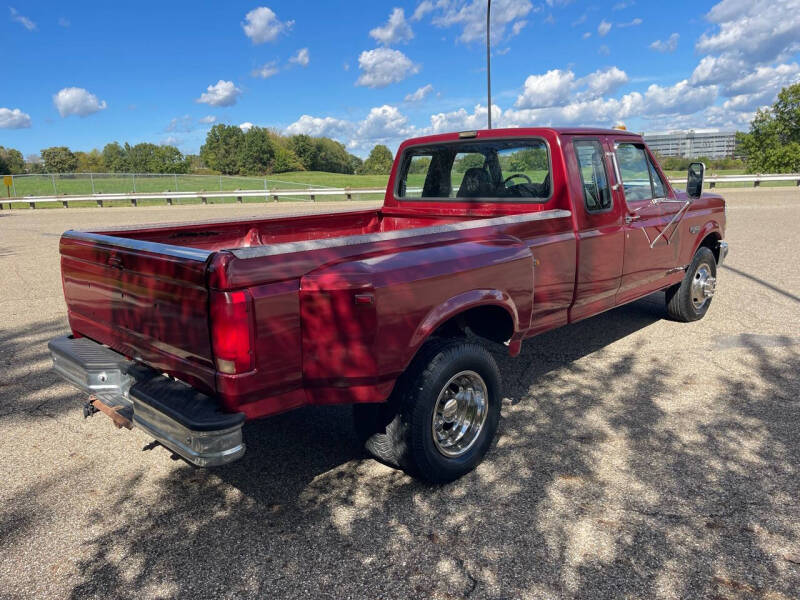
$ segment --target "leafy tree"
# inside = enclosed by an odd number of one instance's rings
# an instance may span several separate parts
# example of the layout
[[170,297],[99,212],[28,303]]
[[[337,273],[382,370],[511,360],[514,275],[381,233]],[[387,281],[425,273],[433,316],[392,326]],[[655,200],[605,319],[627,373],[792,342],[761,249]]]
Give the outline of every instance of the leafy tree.
[[120,172],[129,172],[130,168],[126,151],[118,142],[114,142],[105,145],[102,151],[102,159],[105,171],[117,173]]
[[349,157],[350,165],[350,169],[349,173],[355,173],[359,172],[362,168],[364,161],[359,157],[350,153]]
[[771,108],[758,111],[751,123],[749,133],[737,135],[739,150],[745,155],[748,172],[773,173],[800,172],[800,82],[782,90],[778,95],[778,99]]
[[329,138],[322,137],[315,140],[316,153],[316,157],[312,166],[312,170],[347,174],[352,173],[350,155],[345,149],[344,145]]
[[128,165],[131,172],[136,173],[153,173],[159,170],[158,146],[151,143],[139,143],[131,147],[127,142],[124,147],[128,160]]
[[393,156],[390,150],[385,145],[379,144],[374,147],[363,164],[360,172],[364,174],[389,174],[393,163]]
[[307,135],[303,134],[299,134],[290,137],[288,141],[288,147],[297,157],[302,164],[305,170],[313,170],[317,157],[317,146],[314,139]]
[[167,145],[161,145],[157,147],[156,155],[158,162],[158,173],[180,174],[189,172],[189,162],[175,146]]
[[239,163],[238,150],[245,135],[239,127],[221,124],[217,124],[210,129],[207,135],[205,144],[200,148],[200,157],[209,168],[224,174],[236,174],[239,170]]
[[409,164],[408,174],[425,174],[428,172],[431,162],[431,157],[419,156],[413,158],[410,165]]
[[0,174],[19,174],[25,172],[25,162],[22,155],[18,150],[11,148],[5,148],[0,145]]
[[508,169],[515,172],[536,171],[548,170],[547,151],[543,148],[526,148],[517,151],[507,157]]
[[77,171],[79,172],[100,173],[105,171],[105,166],[102,155],[96,148],[87,153],[79,151],[75,152],[78,163]]
[[479,153],[469,153],[459,158],[454,161],[452,169],[455,172],[465,172],[470,168],[483,168],[485,161],[485,157]]
[[272,168],[272,173],[280,173],[292,171],[298,171],[305,170],[304,164],[301,161],[293,151],[281,144],[276,144],[274,158]]
[[275,152],[274,145],[268,130],[263,128],[254,126],[244,133],[235,149],[235,153],[237,160],[237,170],[238,174],[255,175],[264,174],[271,171]]
[[41,154],[46,172],[51,173],[71,173],[77,171],[78,161],[74,153],[67,146],[60,146],[42,149]]
[[33,174],[40,174],[45,172],[44,165],[40,155],[36,154],[31,154],[26,157],[25,162],[25,172]]

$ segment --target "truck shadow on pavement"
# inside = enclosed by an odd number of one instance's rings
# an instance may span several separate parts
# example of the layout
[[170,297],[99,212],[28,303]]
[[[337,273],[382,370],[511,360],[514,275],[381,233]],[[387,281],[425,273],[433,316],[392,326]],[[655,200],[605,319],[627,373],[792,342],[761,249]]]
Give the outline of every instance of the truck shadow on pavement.
[[[78,394],[53,372],[47,343],[54,337],[68,333],[66,319],[55,321],[37,322],[17,328],[5,328],[0,330],[0,423],[11,419],[22,421],[55,416],[71,408],[80,408],[78,402],[70,402],[68,396],[77,398]],[[56,386],[62,386],[64,395],[50,395],[47,391]]]
[[[662,319],[663,305],[657,296],[536,338],[516,360],[496,351],[507,393],[499,441],[476,471],[446,487],[428,486],[364,457],[353,436],[348,407],[308,408],[251,424],[245,431],[249,451],[241,461],[220,469],[200,470],[178,462],[166,473],[149,473],[148,460],[139,460],[105,490],[102,510],[83,515],[88,532],[72,575],[71,597],[145,598],[297,597],[498,598],[537,597],[600,598],[637,597],[793,598],[800,587],[800,434],[800,355],[793,346],[766,347],[745,336],[738,347],[707,356],[680,351],[674,356],[654,354],[645,336],[619,350],[609,345]],[[717,365],[714,391],[694,396],[693,385],[709,371],[705,360]],[[47,489],[37,489],[38,506],[48,505]],[[150,460],[167,460],[161,448]]]

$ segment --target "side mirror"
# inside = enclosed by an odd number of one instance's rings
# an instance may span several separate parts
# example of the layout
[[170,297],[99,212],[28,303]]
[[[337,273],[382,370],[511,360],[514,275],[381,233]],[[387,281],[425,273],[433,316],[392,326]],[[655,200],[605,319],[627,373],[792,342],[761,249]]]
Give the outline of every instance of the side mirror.
[[700,162],[695,162],[690,164],[688,168],[686,189],[687,193],[690,198],[698,198],[701,196],[705,171],[705,164]]

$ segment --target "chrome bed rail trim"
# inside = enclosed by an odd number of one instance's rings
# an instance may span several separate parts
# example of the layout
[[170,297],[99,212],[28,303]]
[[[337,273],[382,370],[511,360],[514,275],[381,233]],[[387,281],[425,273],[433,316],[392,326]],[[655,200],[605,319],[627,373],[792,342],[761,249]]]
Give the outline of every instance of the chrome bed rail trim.
[[517,214],[493,218],[472,220],[449,224],[407,229],[378,233],[344,236],[315,240],[282,243],[234,249],[229,250],[238,258],[243,259],[255,258],[338,247],[403,239],[420,236],[513,224],[564,218],[570,217],[572,213],[568,210],[554,209],[551,210]]
[[61,236],[65,238],[96,243],[157,254],[204,262],[212,255],[212,251],[155,242],[151,242],[122,237],[112,236],[88,232],[68,230]]

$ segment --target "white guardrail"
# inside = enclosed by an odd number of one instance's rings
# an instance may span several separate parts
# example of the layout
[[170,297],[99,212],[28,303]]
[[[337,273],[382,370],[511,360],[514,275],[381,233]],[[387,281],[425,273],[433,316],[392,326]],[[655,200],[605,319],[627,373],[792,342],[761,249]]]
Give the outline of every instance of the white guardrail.
[[[140,200],[163,200],[171,206],[175,200],[188,199],[200,199],[204,205],[211,199],[226,198],[235,198],[241,203],[244,198],[263,198],[267,201],[278,201],[282,197],[306,197],[313,201],[319,196],[342,196],[347,200],[352,200],[354,196],[385,193],[385,188],[315,188],[309,189],[245,190],[184,192],[89,194],[38,196],[31,196],[0,198],[0,211],[5,207],[11,208],[11,204],[27,203],[31,209],[36,208],[36,204],[61,202],[66,209],[70,202],[94,202],[101,208],[105,202],[120,201],[129,201],[132,206],[137,206]],[[800,187],[800,174],[768,174],[764,175],[742,175],[710,176],[705,178],[705,183],[712,189],[721,184],[734,183],[752,183],[754,187],[759,187],[762,183],[775,182],[793,182]],[[685,184],[687,179],[670,179],[671,184]]]
[[262,198],[266,201],[277,201],[283,197],[307,197],[311,201],[315,201],[317,196],[342,196],[347,200],[352,200],[354,196],[373,194],[385,194],[385,188],[314,188],[312,189],[248,190],[181,192],[143,193],[121,193],[47,196],[31,196],[4,198],[0,197],[0,210],[6,205],[10,208],[11,203],[27,203],[31,209],[36,208],[36,204],[60,202],[67,209],[69,202],[96,202],[97,206],[102,207],[105,202],[120,201],[129,201],[132,206],[137,206],[141,200],[165,200],[168,205],[172,205],[174,201],[184,199],[200,199],[204,205],[210,200],[221,198],[235,198],[240,203],[246,198]]

